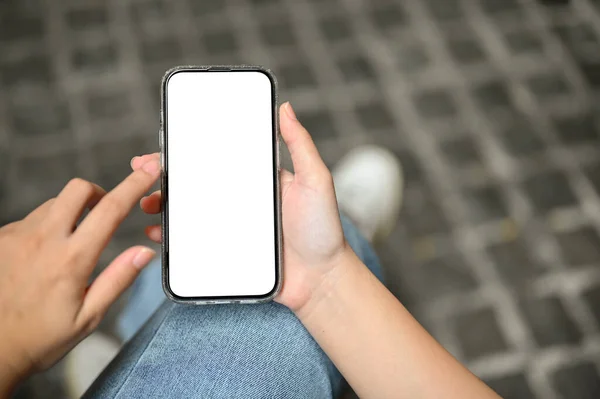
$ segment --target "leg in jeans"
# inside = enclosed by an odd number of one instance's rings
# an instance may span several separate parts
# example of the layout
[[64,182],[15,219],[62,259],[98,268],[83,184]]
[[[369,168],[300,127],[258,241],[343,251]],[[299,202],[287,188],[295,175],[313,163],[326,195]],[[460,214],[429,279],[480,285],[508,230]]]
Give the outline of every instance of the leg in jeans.
[[[146,269],[137,284],[119,327],[124,338],[128,339],[157,308],[153,316],[128,343],[87,392],[85,397],[154,398],[174,397],[183,398],[281,398],[318,398],[337,397],[343,378],[291,311],[280,304],[194,306],[180,305],[165,301],[160,284],[160,266],[156,263]],[[341,217],[346,238],[356,253],[376,276],[381,279],[382,273],[377,257],[368,243],[346,217]]]

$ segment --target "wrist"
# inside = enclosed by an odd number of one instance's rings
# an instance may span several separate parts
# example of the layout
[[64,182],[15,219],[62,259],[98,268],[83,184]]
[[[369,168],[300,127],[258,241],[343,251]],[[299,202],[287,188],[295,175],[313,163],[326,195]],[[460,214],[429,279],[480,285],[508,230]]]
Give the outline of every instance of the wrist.
[[343,281],[347,279],[349,274],[355,273],[357,268],[365,267],[348,243],[345,243],[343,250],[336,257],[328,271],[324,275],[320,276],[319,281],[313,288],[307,301],[300,307],[293,310],[295,314],[303,323],[316,311],[320,308],[326,306],[328,302],[334,300],[336,290],[342,285]]
[[18,385],[26,379],[28,375],[28,370],[25,366],[24,362],[21,361],[20,355],[11,350],[9,345],[0,345],[0,398],[6,398],[10,397],[12,393]]

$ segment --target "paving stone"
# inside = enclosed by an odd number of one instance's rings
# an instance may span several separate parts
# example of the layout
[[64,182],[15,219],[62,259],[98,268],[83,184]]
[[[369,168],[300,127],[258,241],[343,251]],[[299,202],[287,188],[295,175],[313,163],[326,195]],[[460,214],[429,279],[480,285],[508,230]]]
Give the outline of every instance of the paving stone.
[[582,339],[582,333],[573,320],[558,297],[548,297],[546,298],[528,299],[521,301],[521,307],[525,317],[531,327],[536,341],[540,347],[549,347],[553,345],[576,344]]
[[600,379],[597,369],[593,363],[587,362],[561,368],[553,373],[553,384],[563,399],[577,398],[580,399],[594,399],[600,397]]
[[586,303],[596,320],[599,326],[600,324],[600,286],[592,286],[582,293],[582,298]]
[[590,226],[585,226],[573,231],[563,232],[555,234],[557,241],[568,266],[575,266],[597,264],[600,260],[600,237],[595,229]]
[[298,118],[306,129],[310,132],[313,137],[320,138],[335,138],[337,134],[333,119],[330,114],[324,111],[315,111],[313,112],[307,112],[299,113]]
[[457,294],[472,291],[478,287],[478,283],[468,265],[462,257],[456,254],[445,254],[442,256],[426,261],[415,261],[414,266],[406,271],[406,276],[405,280],[408,282],[407,295],[410,295],[412,300],[418,302],[425,302],[437,299],[441,299],[448,295]]
[[572,206],[577,205],[577,200],[570,186],[566,177],[563,173],[556,171],[549,171],[534,176],[528,179],[523,183],[524,189],[532,202],[534,209],[542,213],[552,210],[559,207]]
[[463,195],[468,211],[468,218],[475,223],[478,223],[492,220],[503,219],[508,216],[508,212],[500,191],[497,187],[491,186],[479,188],[463,190]]
[[533,259],[529,251],[529,247],[519,240],[514,240],[494,244],[488,247],[487,251],[490,257],[494,262],[496,268],[504,280],[519,288],[523,287],[527,287],[530,282],[544,272],[544,268]]
[[525,375],[521,373],[516,374],[510,374],[505,376],[483,380],[504,399],[534,398],[534,395],[532,391]]
[[490,308],[485,308],[480,310],[459,315],[453,320],[454,326],[454,330],[461,347],[463,355],[467,360],[473,360],[487,355],[503,353],[509,349],[509,347],[498,323],[495,311]]
[[472,138],[466,137],[461,137],[461,138],[445,141],[440,144],[442,153],[443,152],[451,166],[460,167],[476,164],[481,165],[481,160],[480,153]]
[[369,60],[364,57],[360,56],[355,56],[347,58],[338,61],[338,65],[346,81],[351,82],[356,81],[367,80],[371,80],[375,79],[376,75],[374,70]]
[[441,89],[439,90],[434,90],[418,93],[414,95],[414,99],[415,105],[418,111],[424,119],[435,118],[452,117],[457,115],[458,111],[457,107],[453,98],[449,91]]
[[594,115],[588,114],[577,114],[575,115],[555,118],[554,122],[556,126],[559,137],[566,144],[597,143],[600,139],[600,131],[598,127],[598,123]]

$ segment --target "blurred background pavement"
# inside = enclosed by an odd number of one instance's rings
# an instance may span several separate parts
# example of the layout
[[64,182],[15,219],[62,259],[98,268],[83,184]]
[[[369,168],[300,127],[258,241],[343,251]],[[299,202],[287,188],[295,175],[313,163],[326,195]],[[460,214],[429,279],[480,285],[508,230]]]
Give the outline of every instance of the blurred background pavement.
[[[398,227],[380,252],[391,289],[448,349],[506,398],[600,398],[600,163],[598,97],[600,86],[600,1],[596,0],[8,0],[0,2],[0,225],[20,217],[57,192],[72,176],[84,177],[110,189],[129,173],[130,157],[157,150],[159,83],[165,70],[179,64],[262,64],[272,69],[280,81],[282,101],[290,100],[330,166],[352,147],[373,142],[396,152],[406,172],[405,204]],[[127,246],[144,240],[143,227],[149,220],[136,209],[101,259],[104,264]],[[59,369],[34,378],[18,395],[23,398],[62,397]]]

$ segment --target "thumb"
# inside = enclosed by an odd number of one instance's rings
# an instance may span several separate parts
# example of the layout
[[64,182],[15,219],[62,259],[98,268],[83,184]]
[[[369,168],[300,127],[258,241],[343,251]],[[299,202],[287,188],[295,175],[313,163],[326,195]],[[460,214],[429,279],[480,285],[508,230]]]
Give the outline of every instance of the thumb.
[[98,322],[104,315],[110,306],[133,282],[144,266],[146,266],[155,255],[155,251],[149,248],[141,246],[135,246],[123,252],[110,264],[106,268],[93,282],[86,293],[79,315],[84,324],[89,324],[89,321]]
[[290,152],[296,178],[301,181],[308,182],[328,173],[327,168],[322,159],[309,133],[301,124],[297,119],[295,114],[289,102],[285,102],[280,108],[280,128],[282,137]]

